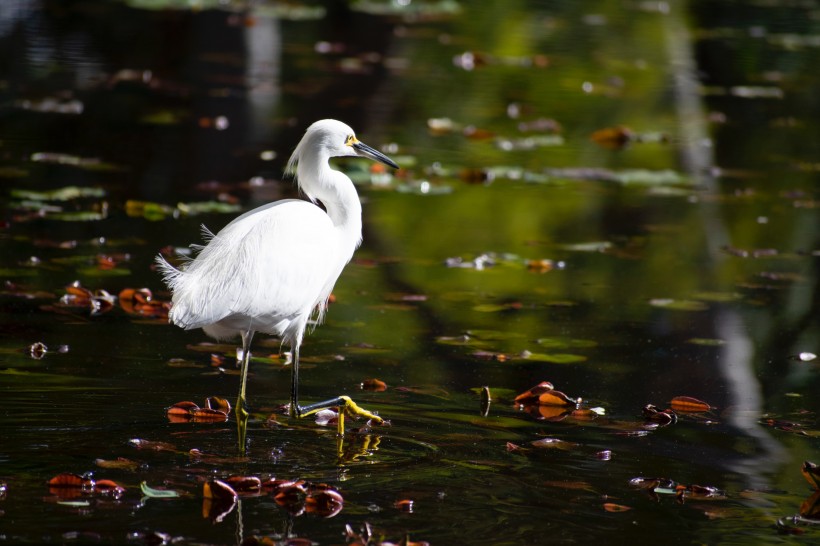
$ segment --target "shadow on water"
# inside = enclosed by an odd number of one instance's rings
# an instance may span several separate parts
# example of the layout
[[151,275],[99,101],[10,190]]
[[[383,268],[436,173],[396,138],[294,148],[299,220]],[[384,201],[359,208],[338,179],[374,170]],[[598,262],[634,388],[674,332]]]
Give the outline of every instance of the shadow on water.
[[[646,542],[729,544],[803,543],[817,536],[817,501],[799,471],[804,460],[818,460],[818,267],[817,6],[695,0],[687,3],[536,2],[258,3],[125,0],[116,2],[11,0],[0,8],[0,173],[2,183],[0,386],[0,542],[233,543],[259,536],[281,544],[298,537],[320,543],[367,542],[405,539],[436,544]],[[353,422],[338,454],[335,428],[286,418],[290,371],[276,339],[256,339],[248,388],[251,415],[247,456],[237,455],[235,421],[171,423],[164,412],[174,402],[236,397],[235,345],[208,345],[204,333],[173,328],[164,321],[169,297],[152,265],[157,251],[173,254],[198,240],[201,223],[216,231],[246,209],[296,193],[281,168],[308,124],[325,117],[342,119],[403,166],[395,176],[352,161],[333,161],[357,183],[364,210],[364,243],[337,283],[326,323],[305,337],[301,397],[307,403],[344,393],[392,422],[388,428]],[[241,494],[238,504],[203,503],[203,483],[234,475],[325,484],[344,498],[342,511],[325,518],[303,494],[289,503],[270,490]],[[515,396],[544,380],[580,402],[580,408],[515,404]],[[125,493],[49,489],[48,480],[66,471],[116,481]],[[708,402],[709,411],[648,416],[650,403],[663,414],[677,395]],[[150,302],[134,300],[124,288],[151,288]],[[386,382],[386,390],[361,388],[372,377]],[[486,385],[492,399],[485,416],[480,391]],[[179,497],[159,498],[156,490],[176,491]]]

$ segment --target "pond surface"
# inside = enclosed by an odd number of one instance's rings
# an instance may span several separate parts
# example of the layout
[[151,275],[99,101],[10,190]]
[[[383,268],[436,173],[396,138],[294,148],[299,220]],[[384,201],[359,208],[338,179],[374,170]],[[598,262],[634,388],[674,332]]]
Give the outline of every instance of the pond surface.
[[[818,377],[820,265],[820,131],[820,6],[813,2],[553,2],[469,1],[309,3],[157,0],[90,2],[4,0],[0,15],[0,163],[4,287],[0,300],[0,542],[63,543],[401,543],[462,544],[603,543],[736,544],[810,543],[818,540],[818,496],[801,475],[802,462],[820,460]],[[364,209],[364,242],[336,285],[326,322],[304,339],[301,397],[305,403],[345,394],[391,421],[390,428],[353,423],[338,450],[335,429],[281,414],[289,395],[290,366],[276,339],[256,338],[248,394],[252,410],[247,455],[238,455],[235,421],[174,423],[165,414],[172,403],[218,396],[234,401],[238,387],[234,344],[211,345],[204,333],[169,326],[164,317],[170,297],[152,263],[157,252],[171,255],[200,240],[200,223],[216,231],[241,212],[297,192],[282,168],[307,125],[321,118],[341,119],[403,166],[395,175],[375,170],[365,161],[334,161],[357,182]],[[332,517],[269,492],[240,495],[238,502],[203,506],[203,482],[233,475],[324,483],[343,495],[343,509]],[[579,402],[578,407],[515,403],[516,396],[544,380]],[[47,485],[61,473],[88,474],[124,487],[122,494]],[[151,303],[137,305],[126,289],[151,289]],[[373,378],[386,382],[386,390],[360,388]],[[159,488],[179,493],[175,498],[156,497]],[[96,292],[90,300],[72,283]]]

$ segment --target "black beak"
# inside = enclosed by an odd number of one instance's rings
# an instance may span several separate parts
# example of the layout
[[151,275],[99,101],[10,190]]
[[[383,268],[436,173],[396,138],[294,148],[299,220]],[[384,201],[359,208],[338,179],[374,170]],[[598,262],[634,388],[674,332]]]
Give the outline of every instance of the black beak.
[[399,166],[395,162],[385,155],[361,142],[358,141],[351,145],[359,154],[389,166],[395,169],[399,169]]

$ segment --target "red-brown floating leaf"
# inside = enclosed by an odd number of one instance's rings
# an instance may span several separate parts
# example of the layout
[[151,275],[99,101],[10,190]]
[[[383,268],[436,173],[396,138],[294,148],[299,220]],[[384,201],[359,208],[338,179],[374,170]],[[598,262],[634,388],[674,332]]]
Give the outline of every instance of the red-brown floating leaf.
[[588,408],[580,408],[572,411],[570,415],[573,419],[584,421],[590,421],[596,419],[599,415],[595,412]]
[[253,476],[231,476],[224,481],[238,493],[252,493],[261,491],[262,486],[260,478]]
[[552,390],[542,393],[538,398],[538,404],[546,406],[574,406],[581,402],[581,399],[576,400],[572,399],[567,395],[560,391]]
[[206,399],[206,406],[208,409],[217,410],[222,412],[226,414],[230,414],[231,408],[230,402],[226,399],[215,396],[212,396]]
[[94,486],[94,491],[111,497],[118,498],[122,496],[125,492],[125,488],[113,481],[108,479],[97,480]]
[[469,184],[483,184],[492,181],[493,177],[492,173],[486,169],[478,168],[467,168],[459,170],[459,178],[463,181]]
[[387,385],[385,382],[375,378],[365,379],[361,384],[361,389],[364,390],[376,392],[382,392],[387,389]]
[[92,292],[86,288],[82,287],[79,281],[75,281],[69,285],[65,288],[67,295],[72,296],[78,299],[85,300],[90,300],[93,296]]
[[344,500],[341,494],[334,490],[328,489],[309,494],[305,500],[305,506],[306,512],[315,514],[322,517],[329,518],[338,514],[343,509]]
[[464,136],[470,139],[477,140],[484,140],[489,139],[494,137],[496,135],[492,131],[471,126],[467,126],[462,131]]
[[711,410],[711,406],[707,403],[695,398],[687,396],[675,396],[670,403],[672,409],[677,412],[692,412],[690,413],[705,412]]
[[527,268],[531,271],[541,273],[545,273],[553,269],[554,265],[554,261],[547,259],[540,259],[536,260],[527,260]]
[[265,490],[269,490],[271,493],[275,494],[284,489],[296,485],[301,486],[305,485],[303,481],[299,480],[277,479],[272,477],[262,481],[261,485]]
[[643,416],[649,421],[657,424],[663,426],[677,422],[677,417],[675,413],[669,410],[665,411],[660,411],[656,406],[649,404],[644,407],[642,411]]
[[84,489],[91,490],[94,486],[94,480],[88,477],[73,473],[61,473],[49,480],[48,484],[49,488],[69,488]]
[[304,501],[307,495],[306,488],[300,484],[294,484],[289,486],[283,487],[275,494],[274,499],[277,504],[278,505],[283,507],[292,513],[301,513],[304,509]]
[[638,489],[649,490],[653,490],[659,487],[669,489],[675,487],[675,483],[672,479],[664,478],[637,477],[632,479],[628,482],[630,486]]
[[90,315],[94,316],[108,312],[113,308],[114,304],[113,296],[110,296],[106,291],[97,291],[103,295],[96,296],[91,300],[90,311]]
[[115,268],[117,264],[116,260],[113,256],[103,255],[101,254],[96,256],[97,264],[98,268],[105,270],[111,270]]
[[228,420],[228,415],[223,411],[206,408],[199,408],[192,413],[192,420],[195,422],[223,422]]
[[159,451],[176,451],[176,447],[170,443],[155,441],[140,439],[132,439],[128,442],[137,449]]
[[402,499],[394,503],[394,507],[404,512],[412,513],[414,509],[414,501],[410,499]]
[[722,495],[722,491],[714,486],[703,486],[692,484],[685,489],[689,492],[699,496],[713,496]]
[[801,468],[801,472],[804,477],[814,489],[820,491],[820,467],[816,464],[809,461],[805,461]]
[[213,352],[210,356],[210,362],[211,366],[215,367],[219,367],[224,365],[226,359],[224,355],[217,354]]
[[98,467],[108,469],[118,469],[132,471],[136,470],[139,466],[138,462],[125,458],[120,457],[115,460],[96,459],[95,463]]
[[514,400],[516,403],[523,404],[535,402],[541,394],[554,390],[552,383],[544,381],[537,385],[518,395]]
[[800,515],[806,518],[820,519],[820,491],[816,491],[802,503],[799,510],[800,511]]
[[512,452],[519,451],[524,449],[519,445],[511,442],[507,442],[506,445],[506,449],[508,452]]
[[612,503],[603,503],[603,507],[605,511],[615,513],[621,512],[625,512],[631,510],[632,508],[628,506]]
[[228,484],[220,480],[213,479],[203,483],[203,496],[205,499],[224,500],[235,500],[237,496],[236,491]]
[[152,318],[167,319],[168,313],[170,310],[170,303],[154,300],[143,303],[137,303],[134,307],[135,313],[141,316]]
[[635,135],[629,128],[622,126],[616,126],[618,127],[606,128],[595,131],[590,137],[592,141],[605,148],[610,149],[620,149],[624,147],[634,139]]
[[169,416],[171,415],[188,416],[188,417],[192,416],[194,412],[200,409],[198,405],[193,402],[189,401],[181,401],[183,402],[178,402],[167,408],[166,412]]
[[131,314],[143,314],[138,312],[138,306],[146,304],[151,302],[153,298],[151,291],[147,288],[141,288],[137,289],[131,288],[124,288],[118,295],[118,300],[122,309]]
[[699,499],[707,499],[722,498],[724,497],[724,493],[716,487],[710,486],[702,486],[694,484],[688,486],[678,485],[675,487],[677,500],[682,502],[686,499],[692,498]]

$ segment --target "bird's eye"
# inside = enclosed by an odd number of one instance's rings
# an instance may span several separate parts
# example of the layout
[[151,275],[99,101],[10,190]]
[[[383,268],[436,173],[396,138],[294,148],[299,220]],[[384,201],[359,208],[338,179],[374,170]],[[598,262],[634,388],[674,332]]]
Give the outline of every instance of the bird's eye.
[[354,135],[350,135],[346,138],[345,142],[345,146],[353,146],[357,141],[356,137]]

